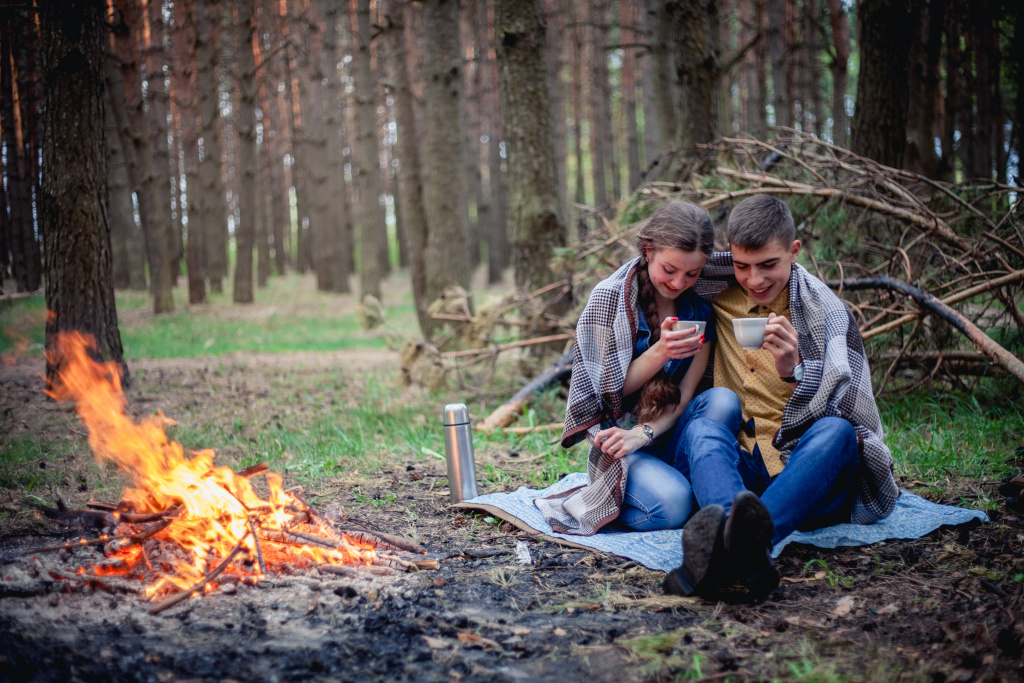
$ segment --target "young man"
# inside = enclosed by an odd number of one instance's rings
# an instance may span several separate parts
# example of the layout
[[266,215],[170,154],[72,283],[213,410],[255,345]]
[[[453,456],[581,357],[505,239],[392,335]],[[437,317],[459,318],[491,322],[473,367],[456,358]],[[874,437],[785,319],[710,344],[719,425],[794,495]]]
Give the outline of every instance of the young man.
[[[794,221],[785,203],[768,195],[755,195],[734,207],[727,230],[731,253],[714,254],[704,268],[697,292],[712,299],[719,334],[714,353],[714,387],[695,398],[680,419],[687,421],[674,465],[689,477],[700,508],[683,530],[684,563],[666,576],[665,591],[678,594],[708,593],[739,579],[756,600],[775,590],[780,577],[769,559],[771,547],[797,528],[817,528],[841,522],[872,523],[890,515],[899,493],[892,475],[892,458],[884,442],[863,342],[851,313],[834,293],[796,262],[801,244],[795,237]],[[742,350],[731,331],[733,318],[768,317],[763,346],[756,350]]]

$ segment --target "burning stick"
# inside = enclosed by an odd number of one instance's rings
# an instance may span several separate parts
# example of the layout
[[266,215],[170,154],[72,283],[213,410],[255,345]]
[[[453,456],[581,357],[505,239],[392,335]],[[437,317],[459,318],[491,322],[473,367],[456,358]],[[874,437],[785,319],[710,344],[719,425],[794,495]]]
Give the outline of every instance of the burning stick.
[[266,462],[261,462],[243,469],[236,474],[239,476],[248,479],[263,473],[269,470],[269,466]]
[[213,580],[223,572],[242,548],[244,543],[250,532],[247,531],[238,542],[226,558],[214,569],[210,572],[200,581],[187,590],[176,594],[152,606],[149,610],[149,615],[155,615],[178,604],[187,599],[192,595],[205,589],[206,585]]
[[266,573],[263,556],[255,526],[252,516],[248,520],[249,529],[253,537],[257,555],[258,563],[261,574],[265,575]]
[[137,543],[152,536],[168,526],[173,522],[173,518],[166,518],[136,533],[114,537],[104,534],[94,539],[87,540],[83,538],[78,541],[65,543],[57,545],[33,548],[23,551],[21,555],[29,555],[37,553],[65,550],[73,550],[77,548],[96,545],[110,544],[113,550],[118,550],[133,543]]

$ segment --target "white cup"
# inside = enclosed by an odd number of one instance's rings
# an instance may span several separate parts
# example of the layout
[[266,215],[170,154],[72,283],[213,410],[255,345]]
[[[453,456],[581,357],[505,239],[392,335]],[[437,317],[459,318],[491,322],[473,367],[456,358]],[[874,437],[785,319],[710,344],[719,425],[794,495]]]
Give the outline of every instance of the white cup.
[[756,317],[752,318],[733,318],[732,322],[733,326],[734,334],[741,348],[748,350],[753,350],[760,349],[765,339],[765,328],[768,322],[768,318],[764,317]]
[[704,334],[706,321],[676,321],[672,327],[673,331],[685,330],[689,330],[696,328],[695,336],[700,336]]

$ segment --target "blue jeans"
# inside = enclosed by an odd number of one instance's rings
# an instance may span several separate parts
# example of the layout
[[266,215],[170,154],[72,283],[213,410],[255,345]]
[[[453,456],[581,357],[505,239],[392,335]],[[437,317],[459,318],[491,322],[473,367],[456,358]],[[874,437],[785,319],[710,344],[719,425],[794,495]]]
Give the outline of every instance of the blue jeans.
[[651,446],[629,455],[629,468],[623,505],[617,520],[636,531],[649,531],[682,527],[696,507],[692,488],[688,480],[689,468],[676,465],[685,426],[691,415],[698,414],[724,423],[734,421],[738,430],[740,417],[736,395],[729,391],[712,389],[694,397],[672,430],[658,438]]
[[617,521],[636,531],[650,531],[681,528],[689,517],[694,507],[692,489],[686,478],[675,468],[656,456],[644,451],[638,451],[628,455],[629,463],[623,504]]
[[703,401],[694,400],[680,419],[684,426],[675,461],[676,468],[689,477],[699,506],[720,504],[728,511],[736,494],[746,488],[758,494],[772,516],[775,530],[772,542],[776,544],[796,529],[817,528],[841,522],[848,522],[856,492],[853,483],[859,460],[858,440],[853,425],[841,417],[824,417],[812,424],[800,439],[783,470],[774,477],[769,476],[758,449],[752,455],[741,448],[736,437],[742,417],[739,401],[734,392],[723,388],[714,388],[696,398],[715,392]]

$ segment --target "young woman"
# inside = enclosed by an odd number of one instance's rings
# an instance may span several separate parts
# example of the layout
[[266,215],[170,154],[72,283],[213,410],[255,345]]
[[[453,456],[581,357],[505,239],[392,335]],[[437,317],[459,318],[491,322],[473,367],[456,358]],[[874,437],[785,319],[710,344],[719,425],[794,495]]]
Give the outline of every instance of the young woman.
[[[534,501],[557,532],[589,535],[615,518],[630,528],[643,531],[681,527],[692,512],[692,490],[685,476],[673,466],[682,429],[676,422],[690,401],[707,366],[713,332],[712,306],[696,296],[692,288],[713,248],[713,227],[706,211],[690,203],[672,202],[660,208],[637,234],[638,256],[595,287],[577,326],[575,359],[562,442],[567,448],[586,437],[592,445],[588,461],[589,485],[558,497]],[[676,321],[708,321],[703,335],[697,334],[694,325],[673,329]]]

